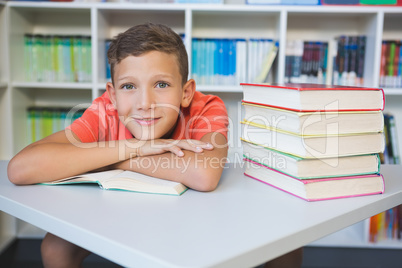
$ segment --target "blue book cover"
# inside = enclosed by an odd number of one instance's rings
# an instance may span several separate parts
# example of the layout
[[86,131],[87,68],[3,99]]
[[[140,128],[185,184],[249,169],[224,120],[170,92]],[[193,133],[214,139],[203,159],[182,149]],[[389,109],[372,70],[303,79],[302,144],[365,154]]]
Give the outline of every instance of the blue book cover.
[[281,4],[284,5],[320,5],[320,1],[318,0],[281,0]]
[[105,43],[105,59],[106,65],[105,63],[106,67],[106,79],[109,80],[111,79],[111,75],[110,64],[108,62],[107,53],[109,49],[111,42],[111,40],[106,40]]

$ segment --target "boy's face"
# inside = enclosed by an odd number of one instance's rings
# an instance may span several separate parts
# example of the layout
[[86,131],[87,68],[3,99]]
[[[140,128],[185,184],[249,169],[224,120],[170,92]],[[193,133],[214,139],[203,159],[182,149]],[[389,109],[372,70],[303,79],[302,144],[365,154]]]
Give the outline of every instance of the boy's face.
[[[129,56],[114,66],[114,85],[108,82],[107,89],[111,100],[118,112],[120,119],[133,135],[136,139],[145,140],[163,138],[168,138],[174,129],[179,115],[180,106],[186,107],[190,104],[195,88],[194,80],[190,80],[183,87],[177,59],[174,55],[156,51],[152,51],[139,56]],[[189,85],[192,87],[190,92],[187,90]]]

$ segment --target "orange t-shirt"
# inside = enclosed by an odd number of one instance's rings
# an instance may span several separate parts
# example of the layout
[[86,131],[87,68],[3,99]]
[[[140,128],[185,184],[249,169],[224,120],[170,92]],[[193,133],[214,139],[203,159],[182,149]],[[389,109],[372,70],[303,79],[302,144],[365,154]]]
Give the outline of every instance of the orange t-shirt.
[[[176,140],[183,139],[193,139],[200,140],[206,134],[212,132],[222,133],[227,138],[228,117],[226,108],[223,102],[219,97],[211,95],[205,95],[200,92],[196,91],[190,106],[186,108],[181,108],[178,122],[171,138]],[[84,113],[81,117],[73,122],[68,128],[72,130],[82,142],[89,142],[106,141],[127,139],[134,138],[130,132],[119,119],[117,111],[113,106],[106,91],[103,95],[94,100],[90,107]]]

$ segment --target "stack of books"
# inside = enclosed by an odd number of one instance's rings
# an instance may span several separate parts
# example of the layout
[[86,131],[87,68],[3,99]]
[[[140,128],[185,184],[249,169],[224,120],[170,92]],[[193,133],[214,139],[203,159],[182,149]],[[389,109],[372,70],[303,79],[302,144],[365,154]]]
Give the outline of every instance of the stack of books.
[[384,193],[384,180],[380,172],[379,153],[384,151],[384,120],[382,112],[384,108],[384,94],[382,89],[311,84],[287,84],[283,85],[251,84],[242,83],[244,95],[242,103],[245,111],[244,119],[241,123],[242,127],[242,139],[244,159],[246,164],[245,175],[275,187],[306,200],[313,201]]

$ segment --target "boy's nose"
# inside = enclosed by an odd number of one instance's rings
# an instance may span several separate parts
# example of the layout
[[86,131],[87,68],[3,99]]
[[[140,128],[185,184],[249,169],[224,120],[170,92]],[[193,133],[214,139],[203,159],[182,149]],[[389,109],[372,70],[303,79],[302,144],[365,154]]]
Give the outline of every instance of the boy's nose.
[[151,109],[154,103],[154,95],[152,91],[152,90],[145,89],[140,91],[142,92],[137,96],[138,98],[137,102],[138,106],[137,108],[143,110],[147,110]]

